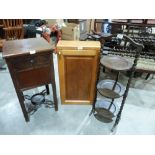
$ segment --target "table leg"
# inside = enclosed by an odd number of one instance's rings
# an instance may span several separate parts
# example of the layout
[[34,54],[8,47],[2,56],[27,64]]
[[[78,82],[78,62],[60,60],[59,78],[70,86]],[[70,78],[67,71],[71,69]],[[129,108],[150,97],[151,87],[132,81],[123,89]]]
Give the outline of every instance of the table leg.
[[51,60],[50,58],[51,62],[51,80],[53,95],[53,99],[55,107],[55,111],[58,111],[58,105],[57,96],[56,89],[55,76],[54,66],[53,59],[53,53],[51,56]]
[[53,94],[54,106],[55,104],[55,110],[58,111],[58,104],[57,100],[56,87],[55,82],[56,81],[52,82],[52,86]]
[[30,121],[29,120],[28,112],[27,112],[24,102],[23,95],[22,91],[16,91],[19,101],[23,114],[26,122]]
[[14,85],[17,96],[22,110],[25,120],[27,123],[29,120],[29,116],[24,103],[24,97],[23,93],[18,86],[16,79],[15,81],[16,77],[16,76],[13,70],[13,68],[9,61],[6,61],[10,72],[12,74],[10,74]]

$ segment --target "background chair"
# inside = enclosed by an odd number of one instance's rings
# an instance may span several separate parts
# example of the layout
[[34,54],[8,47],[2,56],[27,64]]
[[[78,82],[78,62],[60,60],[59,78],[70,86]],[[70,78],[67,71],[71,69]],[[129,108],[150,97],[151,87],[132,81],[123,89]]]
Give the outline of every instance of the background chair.
[[23,21],[22,19],[3,19],[3,28],[6,41],[7,40],[11,40],[20,39],[24,38],[24,34]]

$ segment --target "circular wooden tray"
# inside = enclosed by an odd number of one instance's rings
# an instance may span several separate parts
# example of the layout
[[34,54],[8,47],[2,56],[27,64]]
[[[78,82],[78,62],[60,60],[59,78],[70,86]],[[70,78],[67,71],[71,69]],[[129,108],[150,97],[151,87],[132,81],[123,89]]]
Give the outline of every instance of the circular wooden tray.
[[116,107],[115,103],[113,103],[109,111],[109,109],[108,109],[111,103],[110,101],[102,100],[98,100],[95,105],[95,116],[97,116],[99,118],[104,118],[108,121],[109,119],[109,121],[113,119],[112,118],[116,116]]
[[132,63],[123,57],[119,56],[104,56],[100,59],[102,60],[100,61],[102,65],[109,69],[115,70],[118,71],[125,71],[131,69],[132,65]]
[[97,86],[98,91],[102,96],[113,99],[115,98],[119,98],[120,97],[124,94],[125,88],[121,83],[117,82],[115,89],[113,91],[112,89],[115,82],[114,80],[106,79],[108,80],[103,80],[98,83]]

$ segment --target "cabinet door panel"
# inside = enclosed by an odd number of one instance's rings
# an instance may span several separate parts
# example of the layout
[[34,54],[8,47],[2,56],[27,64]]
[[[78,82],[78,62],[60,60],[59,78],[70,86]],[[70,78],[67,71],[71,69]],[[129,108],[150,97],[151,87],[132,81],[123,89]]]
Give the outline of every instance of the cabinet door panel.
[[59,69],[60,87],[61,99],[62,103],[83,104],[92,104],[92,103],[94,99],[96,83],[97,72],[98,58],[98,52],[89,50],[90,51],[84,50],[86,51],[78,51],[70,50],[68,51],[61,51],[61,56],[60,54],[58,58],[59,64]]
[[45,84],[50,83],[50,70],[51,70],[50,66],[45,66],[47,67],[43,67],[30,70],[21,71],[16,73],[16,80],[17,78],[19,88],[22,89],[34,87],[36,87],[36,86]]
[[78,57],[69,56],[64,58],[65,70],[65,74],[66,80],[65,78],[66,88],[66,100],[89,100],[90,96],[91,85],[92,79],[93,59],[93,57],[82,57],[78,56]]

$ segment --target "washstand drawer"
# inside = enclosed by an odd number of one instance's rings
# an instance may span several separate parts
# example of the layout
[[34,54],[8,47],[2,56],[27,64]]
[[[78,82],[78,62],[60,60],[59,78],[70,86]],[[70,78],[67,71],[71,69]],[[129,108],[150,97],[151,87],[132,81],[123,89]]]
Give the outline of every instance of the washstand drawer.
[[17,70],[21,70],[34,68],[44,66],[42,65],[46,65],[50,63],[50,59],[51,55],[50,54],[48,55],[41,55],[33,56],[19,57],[13,60],[12,63],[14,69]]

